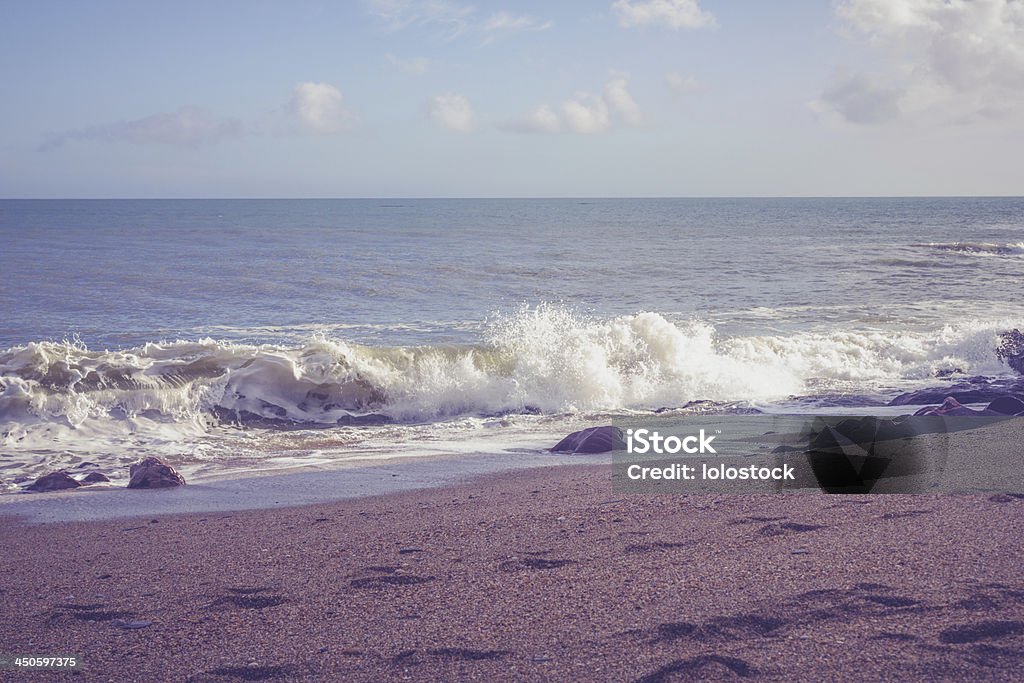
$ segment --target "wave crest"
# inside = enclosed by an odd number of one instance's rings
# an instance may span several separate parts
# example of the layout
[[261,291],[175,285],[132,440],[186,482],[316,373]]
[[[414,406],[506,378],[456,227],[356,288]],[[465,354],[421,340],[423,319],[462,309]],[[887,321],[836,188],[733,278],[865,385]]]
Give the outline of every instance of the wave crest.
[[998,332],[1020,325],[1019,321],[970,321],[929,332],[840,331],[730,337],[720,336],[712,325],[701,321],[672,322],[663,315],[648,312],[608,319],[585,316],[561,306],[538,306],[490,321],[482,344],[414,347],[375,347],[318,337],[299,347],[255,346],[211,340],[153,343],[122,351],[92,351],[76,343],[38,342],[0,352],[0,421],[11,434],[12,426],[53,421],[75,429],[99,421],[119,420],[131,426],[144,420],[180,424],[201,431],[217,421],[335,425],[367,420],[428,421],[461,415],[488,415],[519,412],[550,413],[643,410],[682,406],[692,401],[757,402],[835,391],[868,391],[931,378],[940,370],[996,375],[1008,372],[995,355]]

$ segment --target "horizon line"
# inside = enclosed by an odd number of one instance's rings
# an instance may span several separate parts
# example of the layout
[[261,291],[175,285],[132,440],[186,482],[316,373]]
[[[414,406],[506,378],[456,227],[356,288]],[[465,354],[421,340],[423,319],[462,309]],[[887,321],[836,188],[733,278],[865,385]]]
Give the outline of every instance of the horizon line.
[[1024,195],[982,194],[960,194],[938,195],[916,194],[884,194],[880,195],[625,195],[621,196],[567,195],[552,196],[532,195],[486,196],[456,196],[448,195],[426,196],[235,196],[208,197],[198,196],[155,196],[139,197],[113,196],[105,197],[83,196],[41,197],[37,196],[11,197],[0,197],[0,201],[340,201],[344,200],[361,201],[371,201],[476,200],[669,200],[744,199],[1022,199]]

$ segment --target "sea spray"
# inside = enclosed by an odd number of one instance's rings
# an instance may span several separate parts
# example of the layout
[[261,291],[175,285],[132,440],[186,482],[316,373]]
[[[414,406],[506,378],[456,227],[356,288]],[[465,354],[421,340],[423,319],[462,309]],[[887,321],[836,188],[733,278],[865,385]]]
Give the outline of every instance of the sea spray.
[[932,379],[939,369],[993,375],[1009,372],[995,354],[998,333],[1010,327],[1012,321],[964,322],[929,332],[857,331],[805,332],[772,336],[721,336],[706,321],[673,321],[655,312],[601,319],[558,306],[539,306],[490,321],[481,344],[408,347],[375,347],[320,337],[296,347],[246,345],[209,339],[149,344],[126,350],[92,351],[77,343],[38,342],[0,352],[0,420],[6,424],[57,421],[77,428],[93,420],[145,418],[205,425],[213,415],[327,425],[370,412],[397,421],[428,421],[464,415],[652,410],[701,400],[763,402],[827,391],[864,392]]

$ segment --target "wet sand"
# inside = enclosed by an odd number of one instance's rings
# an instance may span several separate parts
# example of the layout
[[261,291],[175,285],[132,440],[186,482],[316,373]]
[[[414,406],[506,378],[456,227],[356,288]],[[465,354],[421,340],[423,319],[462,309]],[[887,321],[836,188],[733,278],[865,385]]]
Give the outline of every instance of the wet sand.
[[1019,680],[1024,673],[1024,499],[1010,495],[934,496],[621,495],[612,493],[608,466],[546,468],[484,476],[456,485],[303,507],[30,525],[5,517],[0,524],[0,650],[5,654],[77,654],[83,662],[80,674],[3,674],[14,680],[368,681],[411,680],[661,681],[752,678],[756,680]]

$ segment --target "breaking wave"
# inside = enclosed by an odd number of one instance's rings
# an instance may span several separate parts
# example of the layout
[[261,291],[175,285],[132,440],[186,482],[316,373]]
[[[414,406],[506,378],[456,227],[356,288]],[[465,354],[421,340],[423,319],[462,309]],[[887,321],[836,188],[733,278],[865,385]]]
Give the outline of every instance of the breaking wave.
[[721,336],[712,325],[699,321],[672,322],[656,312],[605,319],[589,317],[558,306],[539,306],[491,321],[481,344],[413,347],[374,347],[320,337],[296,347],[243,345],[209,339],[148,344],[127,350],[93,351],[78,343],[35,342],[0,352],[0,425],[8,436],[19,425],[50,423],[78,430],[113,420],[125,425],[178,424],[200,432],[217,423],[336,425],[366,422],[428,422],[457,416],[520,413],[552,414],[644,410],[681,406],[696,400],[760,402],[839,391],[866,392],[915,380],[926,381],[940,371],[995,375],[1008,372],[995,355],[996,335],[1021,321],[964,322],[931,332],[805,332],[782,336]]

